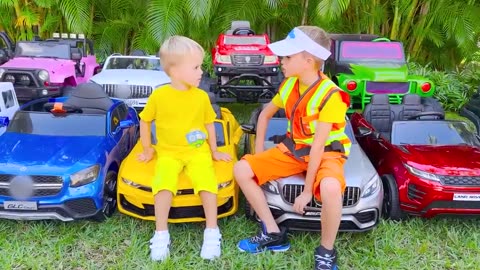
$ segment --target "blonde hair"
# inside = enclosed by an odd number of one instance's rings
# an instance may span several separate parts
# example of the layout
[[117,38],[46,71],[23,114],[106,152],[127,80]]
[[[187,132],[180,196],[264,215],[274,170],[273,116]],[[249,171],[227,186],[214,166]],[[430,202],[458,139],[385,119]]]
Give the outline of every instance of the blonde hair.
[[[328,50],[330,50],[331,46],[331,40],[329,36],[326,31],[319,27],[315,26],[298,26],[298,30],[299,29],[303,32],[311,39],[318,44]],[[317,65],[321,65],[323,62],[323,60],[307,52],[304,52],[314,59]]]
[[203,59],[205,55],[205,52],[203,48],[200,44],[193,40],[184,36],[175,35],[166,39],[163,43],[159,50],[160,62],[162,67],[169,76],[169,69],[177,63],[189,58],[196,53],[200,53]]

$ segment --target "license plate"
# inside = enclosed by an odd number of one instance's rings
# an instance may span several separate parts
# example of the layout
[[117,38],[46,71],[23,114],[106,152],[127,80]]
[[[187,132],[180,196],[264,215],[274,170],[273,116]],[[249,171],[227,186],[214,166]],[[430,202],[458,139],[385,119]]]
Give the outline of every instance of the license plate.
[[4,201],[4,209],[7,210],[24,210],[26,211],[37,210],[37,202],[25,201]]
[[454,193],[453,198],[454,201],[480,201],[480,194],[476,193],[477,194],[467,193]]

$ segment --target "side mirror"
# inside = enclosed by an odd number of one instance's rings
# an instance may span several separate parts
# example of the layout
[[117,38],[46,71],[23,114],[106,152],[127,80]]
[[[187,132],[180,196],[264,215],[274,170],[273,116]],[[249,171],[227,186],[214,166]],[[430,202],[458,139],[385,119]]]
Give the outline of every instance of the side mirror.
[[248,134],[255,134],[255,125],[251,124],[245,124],[241,125],[241,127],[242,131]]
[[121,130],[129,128],[133,126],[134,124],[135,123],[131,120],[122,120],[117,127],[113,133],[114,134],[115,134],[121,131]]
[[77,61],[82,59],[82,55],[79,53],[72,53],[71,55],[71,59]]
[[7,117],[0,117],[0,127],[7,127],[9,124],[9,118]]
[[102,67],[100,66],[98,66],[94,68],[93,75],[95,75],[101,72],[102,71]]
[[362,126],[361,126],[359,127],[358,127],[356,135],[358,137],[365,137],[370,135],[373,134],[373,131],[370,129],[366,127]]
[[120,120],[119,127],[120,129],[124,129],[129,128],[133,126],[134,126],[134,122],[131,120],[122,120],[121,122]]

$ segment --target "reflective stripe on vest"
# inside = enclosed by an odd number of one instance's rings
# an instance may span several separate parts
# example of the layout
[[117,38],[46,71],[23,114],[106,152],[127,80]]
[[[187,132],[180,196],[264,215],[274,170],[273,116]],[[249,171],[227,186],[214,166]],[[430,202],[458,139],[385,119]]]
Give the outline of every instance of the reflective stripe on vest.
[[[316,130],[319,112],[322,110],[324,105],[333,93],[337,91],[341,91],[332,81],[325,77],[317,84],[316,89],[310,89],[314,92],[308,99],[306,98],[299,102],[297,109],[304,107],[304,111],[297,111],[294,119],[289,119],[287,128],[288,134],[293,135],[295,144],[311,145],[313,142],[314,134]],[[325,144],[325,147],[338,140],[343,145],[346,157],[350,154],[351,142],[345,132],[346,122],[334,124]],[[289,77],[278,91],[286,110],[294,110],[286,104],[293,104],[288,100],[291,98],[297,98],[300,96],[298,86],[297,78],[293,77]],[[300,130],[295,129],[296,126],[298,128],[298,121],[302,118],[310,118],[311,120],[307,123],[302,123]],[[307,134],[302,128],[308,127],[311,134]],[[295,121],[296,125],[292,133],[292,121]],[[286,114],[291,116],[293,112],[290,114]],[[308,93],[305,97],[310,95]]]

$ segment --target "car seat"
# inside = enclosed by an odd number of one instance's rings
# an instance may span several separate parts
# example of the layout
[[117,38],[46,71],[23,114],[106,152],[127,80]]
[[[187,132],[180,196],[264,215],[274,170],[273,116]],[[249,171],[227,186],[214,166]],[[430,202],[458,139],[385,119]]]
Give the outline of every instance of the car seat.
[[403,96],[402,101],[402,108],[399,113],[397,120],[405,120],[420,113],[424,110],[424,107],[421,102],[421,98],[419,95],[415,94],[407,94]]
[[81,109],[83,113],[92,114],[106,114],[111,107],[114,103],[106,93],[103,89],[101,85],[94,83],[84,83],[77,86],[75,90],[73,90],[67,101],[63,104]]
[[371,101],[365,108],[363,114],[364,118],[386,139],[389,140],[391,135],[392,123],[394,119],[394,115],[391,109],[391,104],[390,106],[388,95],[384,94],[378,94],[372,96]]

